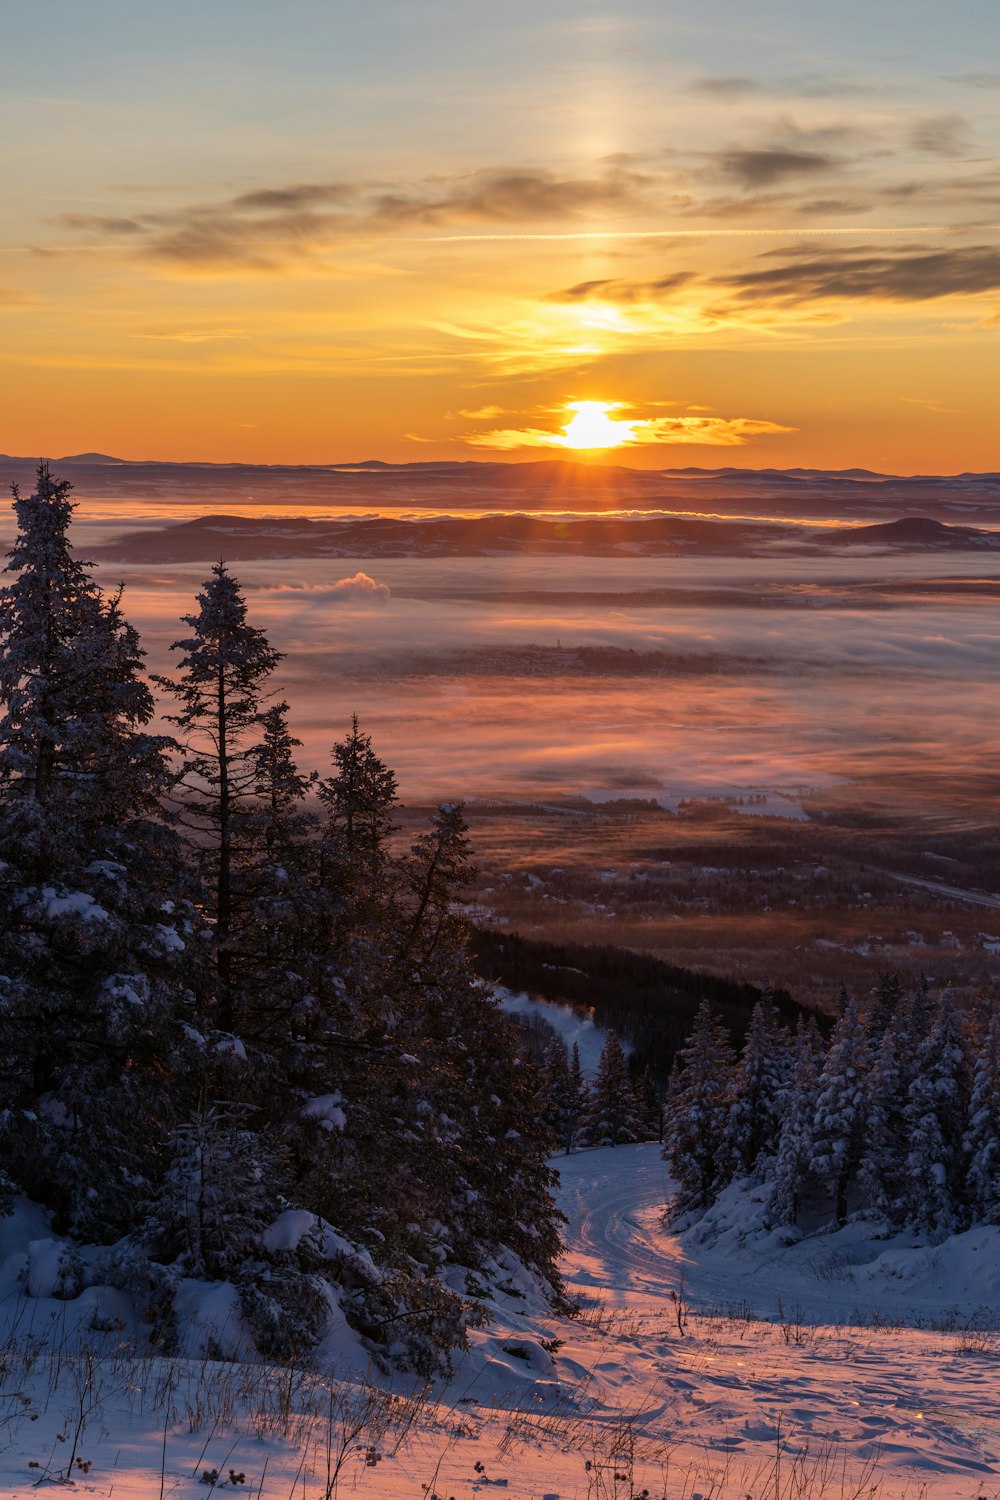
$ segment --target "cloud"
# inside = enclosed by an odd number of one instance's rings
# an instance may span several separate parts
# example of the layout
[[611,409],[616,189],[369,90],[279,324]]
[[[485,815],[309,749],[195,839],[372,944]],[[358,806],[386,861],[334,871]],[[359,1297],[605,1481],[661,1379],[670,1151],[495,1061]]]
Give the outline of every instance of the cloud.
[[170,210],[143,211],[129,217],[82,213],[61,214],[57,223],[81,236],[111,236],[134,244],[137,255],[194,269],[234,266],[255,270],[274,270],[290,261],[321,258],[346,243],[417,227],[513,224],[576,220],[586,223],[588,215],[629,212],[649,206],[648,191],[655,179],[613,160],[588,175],[564,175],[545,169],[488,168],[441,181],[388,189],[384,184],[341,182],[294,183],[251,190],[216,203],[182,205]]
[[599,279],[582,282],[549,295],[548,301],[569,303],[594,300],[626,304],[642,301],[659,300],[692,281],[695,273],[681,271],[667,274],[648,281],[636,281],[609,279]]
[[924,153],[954,158],[964,156],[968,149],[966,138],[967,127],[964,119],[957,115],[940,115],[924,118],[913,123],[908,134],[909,145],[914,149]]
[[981,71],[949,76],[949,81],[964,87],[971,87],[984,90],[1000,90],[1000,72]]
[[815,176],[836,170],[840,163],[837,158],[826,152],[779,147],[769,148],[731,150],[721,154],[718,159],[723,174],[741,185],[744,189],[753,190],[770,187],[790,179]]
[[261,586],[259,591],[274,595],[288,595],[301,597],[319,603],[348,603],[357,606],[383,606],[389,603],[391,592],[389,585],[379,583],[363,571],[359,571],[355,574],[341,579],[332,584],[315,583],[296,581]]
[[744,97],[761,91],[761,85],[759,81],[749,77],[741,76],[706,76],[691,81],[688,87],[692,92],[703,93],[719,97]]
[[741,300],[792,303],[841,299],[864,299],[903,302],[920,302],[951,296],[970,296],[996,291],[1000,286],[1000,248],[982,245],[935,250],[894,252],[804,254],[790,261],[714,280],[734,291]]
[[[622,440],[619,446],[681,445],[715,447],[742,447],[755,438],[790,433],[797,429],[761,419],[685,415],[638,420],[627,424],[632,430],[632,435]],[[571,447],[563,433],[536,428],[500,429],[478,434],[467,434],[462,440],[469,445],[504,450],[532,447],[557,448],[565,450]]]
[[127,236],[140,235],[145,232],[143,224],[138,219],[76,212],[68,212],[57,216],[55,222],[74,231],[85,232],[94,232],[116,236]]

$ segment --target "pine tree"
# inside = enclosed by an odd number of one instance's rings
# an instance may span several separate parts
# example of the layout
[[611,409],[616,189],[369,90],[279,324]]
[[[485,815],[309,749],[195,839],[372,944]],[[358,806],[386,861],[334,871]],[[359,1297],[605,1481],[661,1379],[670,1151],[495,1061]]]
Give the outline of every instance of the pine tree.
[[908,1131],[907,1163],[909,1208],[908,1223],[940,1239],[954,1232],[966,1221],[968,1209],[963,1192],[963,1140],[967,1124],[968,1084],[963,1037],[949,989],[940,996],[932,1029],[918,1052],[915,1078],[910,1085],[905,1114]]
[[663,1153],[678,1188],[678,1209],[682,1211],[708,1207],[719,1187],[717,1159],[724,1137],[734,1060],[728,1033],[715,1016],[708,1001],[701,1002],[690,1037],[678,1055],[679,1067],[672,1076],[668,1094]]
[[566,1102],[563,1144],[566,1155],[570,1153],[579,1142],[581,1136],[588,1095],[587,1085],[583,1073],[578,1042],[574,1042],[569,1055],[569,1063],[566,1084]]
[[802,1192],[809,1176],[815,1150],[814,1129],[818,1083],[823,1061],[822,1046],[814,1018],[804,1025],[801,1018],[797,1027],[787,1097],[773,1161],[769,1164],[769,1175],[773,1185],[772,1212],[777,1223],[797,1223]]
[[762,1155],[773,1151],[779,1134],[784,1107],[789,1068],[789,1046],[787,1030],[780,1021],[771,998],[767,996],[754,1006],[743,1049],[733,1075],[732,1090],[719,1162],[720,1179],[728,1181],[757,1171]]
[[866,1020],[867,1034],[872,1051],[877,1052],[882,1039],[888,1030],[896,1028],[898,1014],[903,1000],[903,991],[899,976],[894,970],[879,974],[877,985],[872,992],[871,1003]]
[[230,1278],[248,1262],[260,1260],[260,1230],[275,1218],[280,1205],[283,1171],[279,1152],[248,1126],[246,1111],[234,1106],[204,1106],[172,1132],[166,1149],[169,1163],[143,1235],[157,1261],[176,1264],[181,1273],[198,1279],[221,1280]]
[[811,1169],[819,1181],[827,1186],[834,1199],[835,1222],[839,1226],[846,1221],[849,1188],[857,1172],[863,1147],[865,1127],[865,1079],[869,1056],[855,1001],[849,999],[834,1030],[823,1070],[819,1080],[813,1126],[813,1151]]
[[662,1141],[663,1112],[661,1098],[651,1068],[647,1065],[635,1080],[633,1087],[634,1107],[639,1139],[650,1141]]
[[325,857],[332,862],[339,875],[355,889],[361,882],[378,883],[386,862],[386,842],[391,831],[392,808],[396,799],[397,784],[395,775],[373,751],[370,736],[361,732],[356,713],[347,737],[333,746],[334,774],[320,783],[319,794],[328,811]]
[[[475,880],[476,872],[471,861],[471,846],[462,804],[442,804],[435,814],[431,830],[417,839],[403,865],[403,886],[400,906],[401,940],[395,956],[396,969],[400,971],[413,964],[420,965],[433,957],[444,934],[454,923],[453,907],[456,900]],[[459,925],[464,937],[465,923],[460,920]]]
[[906,1112],[908,1089],[906,1072],[900,1061],[898,1036],[891,1020],[882,1034],[866,1080],[865,1118],[867,1123],[859,1170],[859,1180],[870,1205],[891,1222],[899,1224],[905,1221],[907,1195],[906,1162],[908,1131]]
[[608,1032],[600,1057],[597,1072],[592,1085],[586,1126],[588,1142],[596,1146],[612,1146],[637,1140],[634,1096],[625,1055],[620,1042],[614,1032]]
[[975,1219],[990,1224],[1000,1224],[1000,1010],[994,1006],[975,1063],[972,1082],[968,1124],[964,1140],[967,1165],[966,1172],[972,1211]]
[[222,561],[215,565],[198,598],[198,612],[183,618],[193,633],[174,643],[173,649],[183,652],[177,679],[160,679],[180,702],[180,711],[171,718],[185,737],[185,757],[178,783],[183,795],[181,818],[194,831],[199,849],[207,851],[209,906],[214,921],[219,993],[217,1023],[221,1030],[231,1031],[235,1020],[233,959],[245,913],[242,902],[234,901],[234,879],[241,855],[242,818],[255,797],[257,765],[256,747],[263,722],[262,702],[267,680],[283,654],[271,648],[263,631],[248,622],[246,601],[239,584]]
[[69,487],[40,466],[36,493],[14,500],[20,530],[6,572],[15,579],[0,592],[0,692],[5,710],[0,722],[0,973],[0,1082],[6,1107],[0,1128],[8,1173],[55,1213],[58,1226],[93,1236],[123,1232],[155,1166],[157,1148],[183,1093],[188,1051],[180,1025],[189,1007],[188,983],[198,983],[198,917],[187,899],[175,842],[155,818],[159,796],[166,782],[165,740],[145,731],[154,710],[137,637],[122,615],[120,594],[107,601],[71,549]]

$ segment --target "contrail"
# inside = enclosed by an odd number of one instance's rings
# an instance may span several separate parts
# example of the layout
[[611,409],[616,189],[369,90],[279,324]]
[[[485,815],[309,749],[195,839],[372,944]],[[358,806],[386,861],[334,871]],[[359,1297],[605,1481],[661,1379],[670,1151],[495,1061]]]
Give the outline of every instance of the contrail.
[[1000,225],[939,225],[815,227],[796,226],[769,228],[697,228],[642,230],[619,230],[564,232],[531,232],[460,234],[421,237],[420,243],[540,241],[577,241],[690,238],[715,237],[725,238],[798,236],[804,238],[820,236],[850,236],[980,233],[1000,233]]

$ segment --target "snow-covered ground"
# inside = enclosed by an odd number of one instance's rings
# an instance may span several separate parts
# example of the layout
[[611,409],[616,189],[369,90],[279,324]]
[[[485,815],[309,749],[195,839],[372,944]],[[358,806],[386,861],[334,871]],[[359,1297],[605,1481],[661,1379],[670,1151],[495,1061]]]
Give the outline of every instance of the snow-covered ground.
[[[661,1225],[666,1179],[655,1145],[586,1151],[559,1162],[567,1224],[566,1281],[584,1309],[574,1321],[554,1319],[526,1296],[507,1298],[448,1384],[427,1388],[365,1369],[355,1340],[332,1333],[329,1350],[340,1358],[339,1380],[235,1361],[145,1359],[133,1352],[126,1299],[91,1288],[72,1301],[25,1295],[26,1239],[49,1239],[44,1220],[0,1221],[0,1288],[7,1325],[18,1325],[0,1353],[0,1493],[24,1500],[38,1484],[68,1475],[81,1493],[118,1500],[241,1494],[259,1500],[333,1500],[334,1495],[447,1500],[498,1493],[524,1500],[629,1500],[644,1493],[679,1500],[749,1495],[784,1500],[925,1494],[968,1500],[1000,1493],[1000,1229],[982,1229],[929,1250],[902,1239],[879,1244],[854,1227],[785,1247],[752,1227],[759,1210],[752,1193],[733,1188],[698,1232],[676,1237]],[[34,1291],[46,1291],[59,1260],[58,1247],[36,1243],[31,1255]]]

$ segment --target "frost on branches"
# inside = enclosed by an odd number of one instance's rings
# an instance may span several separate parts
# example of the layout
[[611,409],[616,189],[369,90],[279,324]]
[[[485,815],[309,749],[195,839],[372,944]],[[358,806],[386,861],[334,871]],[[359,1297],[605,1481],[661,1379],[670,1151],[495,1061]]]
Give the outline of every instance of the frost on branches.
[[270,1356],[308,1355],[332,1316],[346,1316],[377,1357],[427,1373],[443,1367],[482,1314],[480,1296],[515,1266],[559,1299],[549,1132],[532,1108],[540,1084],[511,1024],[471,972],[456,902],[472,875],[462,807],[448,804],[404,856],[389,850],[396,782],[354,720],[318,787],[294,762],[298,744],[272,680],[281,658],[251,620],[238,580],[217,564],[186,621],[174,677],[159,684],[174,696],[176,740],[149,733],[154,706],[141,647],[117,596],[104,596],[68,541],[74,502],[43,464],[32,496],[14,495],[19,530],[0,595],[0,1035],[2,1203],[21,1193],[42,1204],[56,1233],[105,1247],[87,1272],[128,1290],[162,1348],[180,1347],[192,1283],[224,1286],[248,1337]]

